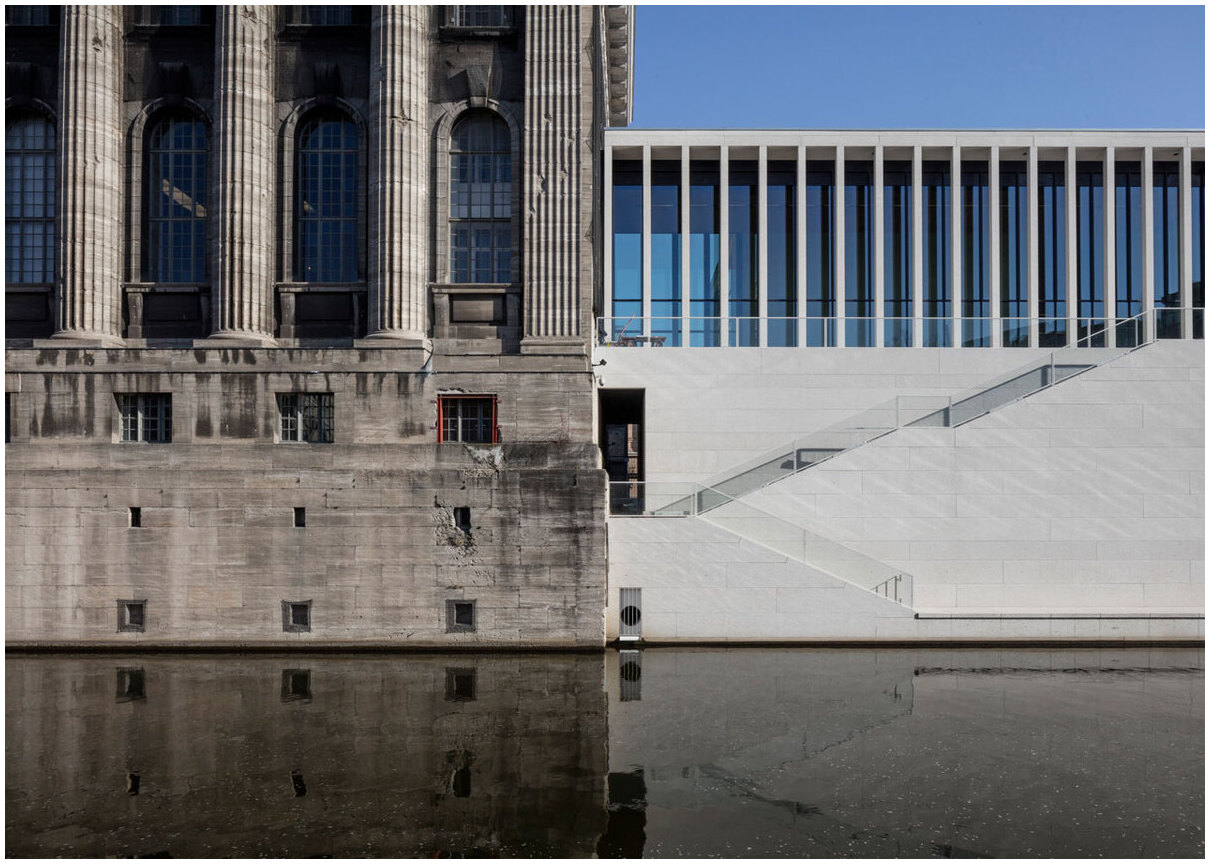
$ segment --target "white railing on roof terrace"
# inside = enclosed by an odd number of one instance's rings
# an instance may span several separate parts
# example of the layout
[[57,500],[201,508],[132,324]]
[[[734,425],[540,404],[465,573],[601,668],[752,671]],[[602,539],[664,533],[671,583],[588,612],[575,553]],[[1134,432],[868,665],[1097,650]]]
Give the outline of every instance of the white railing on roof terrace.
[[1157,308],[1108,323],[1104,317],[1062,317],[1040,318],[1006,317],[959,318],[831,317],[768,318],[734,317],[615,317],[598,319],[597,344],[604,347],[842,347],[1134,347],[1156,339],[1204,339],[1204,310],[1200,308]]

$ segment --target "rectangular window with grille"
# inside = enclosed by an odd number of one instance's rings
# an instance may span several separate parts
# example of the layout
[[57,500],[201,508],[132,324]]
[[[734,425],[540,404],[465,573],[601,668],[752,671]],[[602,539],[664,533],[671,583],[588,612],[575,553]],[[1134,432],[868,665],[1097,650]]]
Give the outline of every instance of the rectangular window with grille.
[[120,421],[120,441],[127,442],[169,443],[172,439],[172,417],[171,394],[116,394]]
[[284,442],[307,443],[333,443],[334,437],[333,415],[334,411],[334,398],[332,393],[278,393],[278,401],[280,417],[280,440]]
[[482,444],[497,443],[499,439],[497,423],[497,401],[495,396],[459,396],[439,396],[438,409],[438,441],[443,442],[458,442]]
[[511,10],[506,6],[446,6],[445,24],[449,27],[478,28],[506,28],[511,26]]

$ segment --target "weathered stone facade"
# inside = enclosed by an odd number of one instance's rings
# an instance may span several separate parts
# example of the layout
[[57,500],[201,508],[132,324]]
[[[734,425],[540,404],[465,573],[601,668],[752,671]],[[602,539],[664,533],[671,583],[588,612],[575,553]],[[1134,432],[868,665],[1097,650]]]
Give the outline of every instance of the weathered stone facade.
[[[155,7],[66,7],[7,27],[7,52],[30,70],[9,87],[7,119],[43,116],[58,130],[58,268],[54,283],[7,285],[6,638],[9,644],[200,645],[600,646],[604,638],[605,480],[595,439],[589,327],[599,248],[593,193],[600,129],[624,118],[628,10],[607,8],[512,9],[487,23],[446,18],[462,7],[187,7],[178,19]],[[454,282],[451,268],[450,133],[467,111],[490,112],[507,124],[511,138],[511,272],[504,282]],[[338,116],[358,132],[343,189],[355,214],[355,280],[303,277],[299,143],[301,125],[318,116]],[[152,130],[170,115],[205,125],[207,183],[189,212],[204,215],[208,261],[204,280],[168,279],[152,263]],[[332,443],[281,442],[281,394],[331,394]],[[444,440],[438,413],[442,394],[491,398],[497,430],[486,444]],[[170,443],[122,441],[120,396],[171,394]],[[307,629],[287,629],[283,603],[310,603]],[[473,601],[473,626],[451,626],[452,602]],[[141,628],[122,627],[122,602],[143,602]],[[34,52],[58,27],[58,63]]]

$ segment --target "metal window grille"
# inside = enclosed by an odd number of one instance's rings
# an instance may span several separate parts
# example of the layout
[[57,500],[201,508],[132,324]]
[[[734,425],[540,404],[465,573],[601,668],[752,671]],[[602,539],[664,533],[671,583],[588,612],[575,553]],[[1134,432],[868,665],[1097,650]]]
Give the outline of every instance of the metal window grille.
[[52,22],[52,7],[42,6],[5,6],[5,24],[11,26],[50,26]]
[[640,638],[642,633],[641,622],[641,589],[633,588],[621,588],[620,592],[619,613],[620,621],[619,638],[625,640],[636,640]]
[[439,400],[439,441],[486,444],[497,443],[499,439],[497,423],[497,402],[495,396],[441,396]]
[[49,284],[54,282],[55,244],[55,127],[43,117],[24,117],[6,126],[5,182],[6,284]]
[[359,221],[360,138],[357,126],[344,115],[336,112],[326,112],[311,116],[300,128],[297,147],[296,278],[302,282],[355,282],[359,277],[358,243]]
[[154,127],[148,140],[147,212],[148,234],[148,276],[150,281],[166,283],[200,283],[205,281],[206,272],[207,160],[207,130],[202,122],[188,115],[165,118]]
[[280,438],[282,442],[313,443],[334,443],[334,395],[330,393],[293,393],[291,394],[278,394],[280,421]]
[[311,26],[351,26],[353,22],[353,6],[302,6],[298,8],[297,17],[300,24]]
[[140,442],[167,443],[171,442],[172,417],[171,408],[171,394],[117,394],[120,418],[120,440],[124,442]]
[[446,6],[446,26],[476,28],[504,28],[511,26],[510,9],[506,6]]
[[486,111],[476,111],[465,116],[455,125],[451,138],[450,163],[450,279],[456,283],[502,283],[511,281],[512,223],[512,164],[511,141],[507,124],[498,116]]

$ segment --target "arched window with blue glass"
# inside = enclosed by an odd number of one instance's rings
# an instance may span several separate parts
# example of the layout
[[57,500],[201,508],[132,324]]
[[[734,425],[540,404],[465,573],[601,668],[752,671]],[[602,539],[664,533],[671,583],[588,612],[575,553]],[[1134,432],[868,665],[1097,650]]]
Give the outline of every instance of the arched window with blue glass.
[[357,125],[344,113],[334,109],[323,109],[305,116],[297,133],[296,166],[296,232],[295,279],[301,283],[344,283],[360,281],[361,275],[360,243],[362,202],[361,195],[361,136]]
[[25,115],[6,125],[5,191],[6,207],[6,253],[5,260],[6,284],[49,285],[54,279],[55,241],[55,127],[43,116]]
[[150,282],[199,284],[206,282],[206,228],[208,211],[207,180],[207,129],[205,123],[191,113],[165,115],[152,125],[147,138],[147,277]]
[[450,281],[454,283],[507,283],[512,281],[512,151],[509,127],[499,116],[489,110],[467,112],[452,128],[450,147],[450,197],[449,220],[450,242]]

